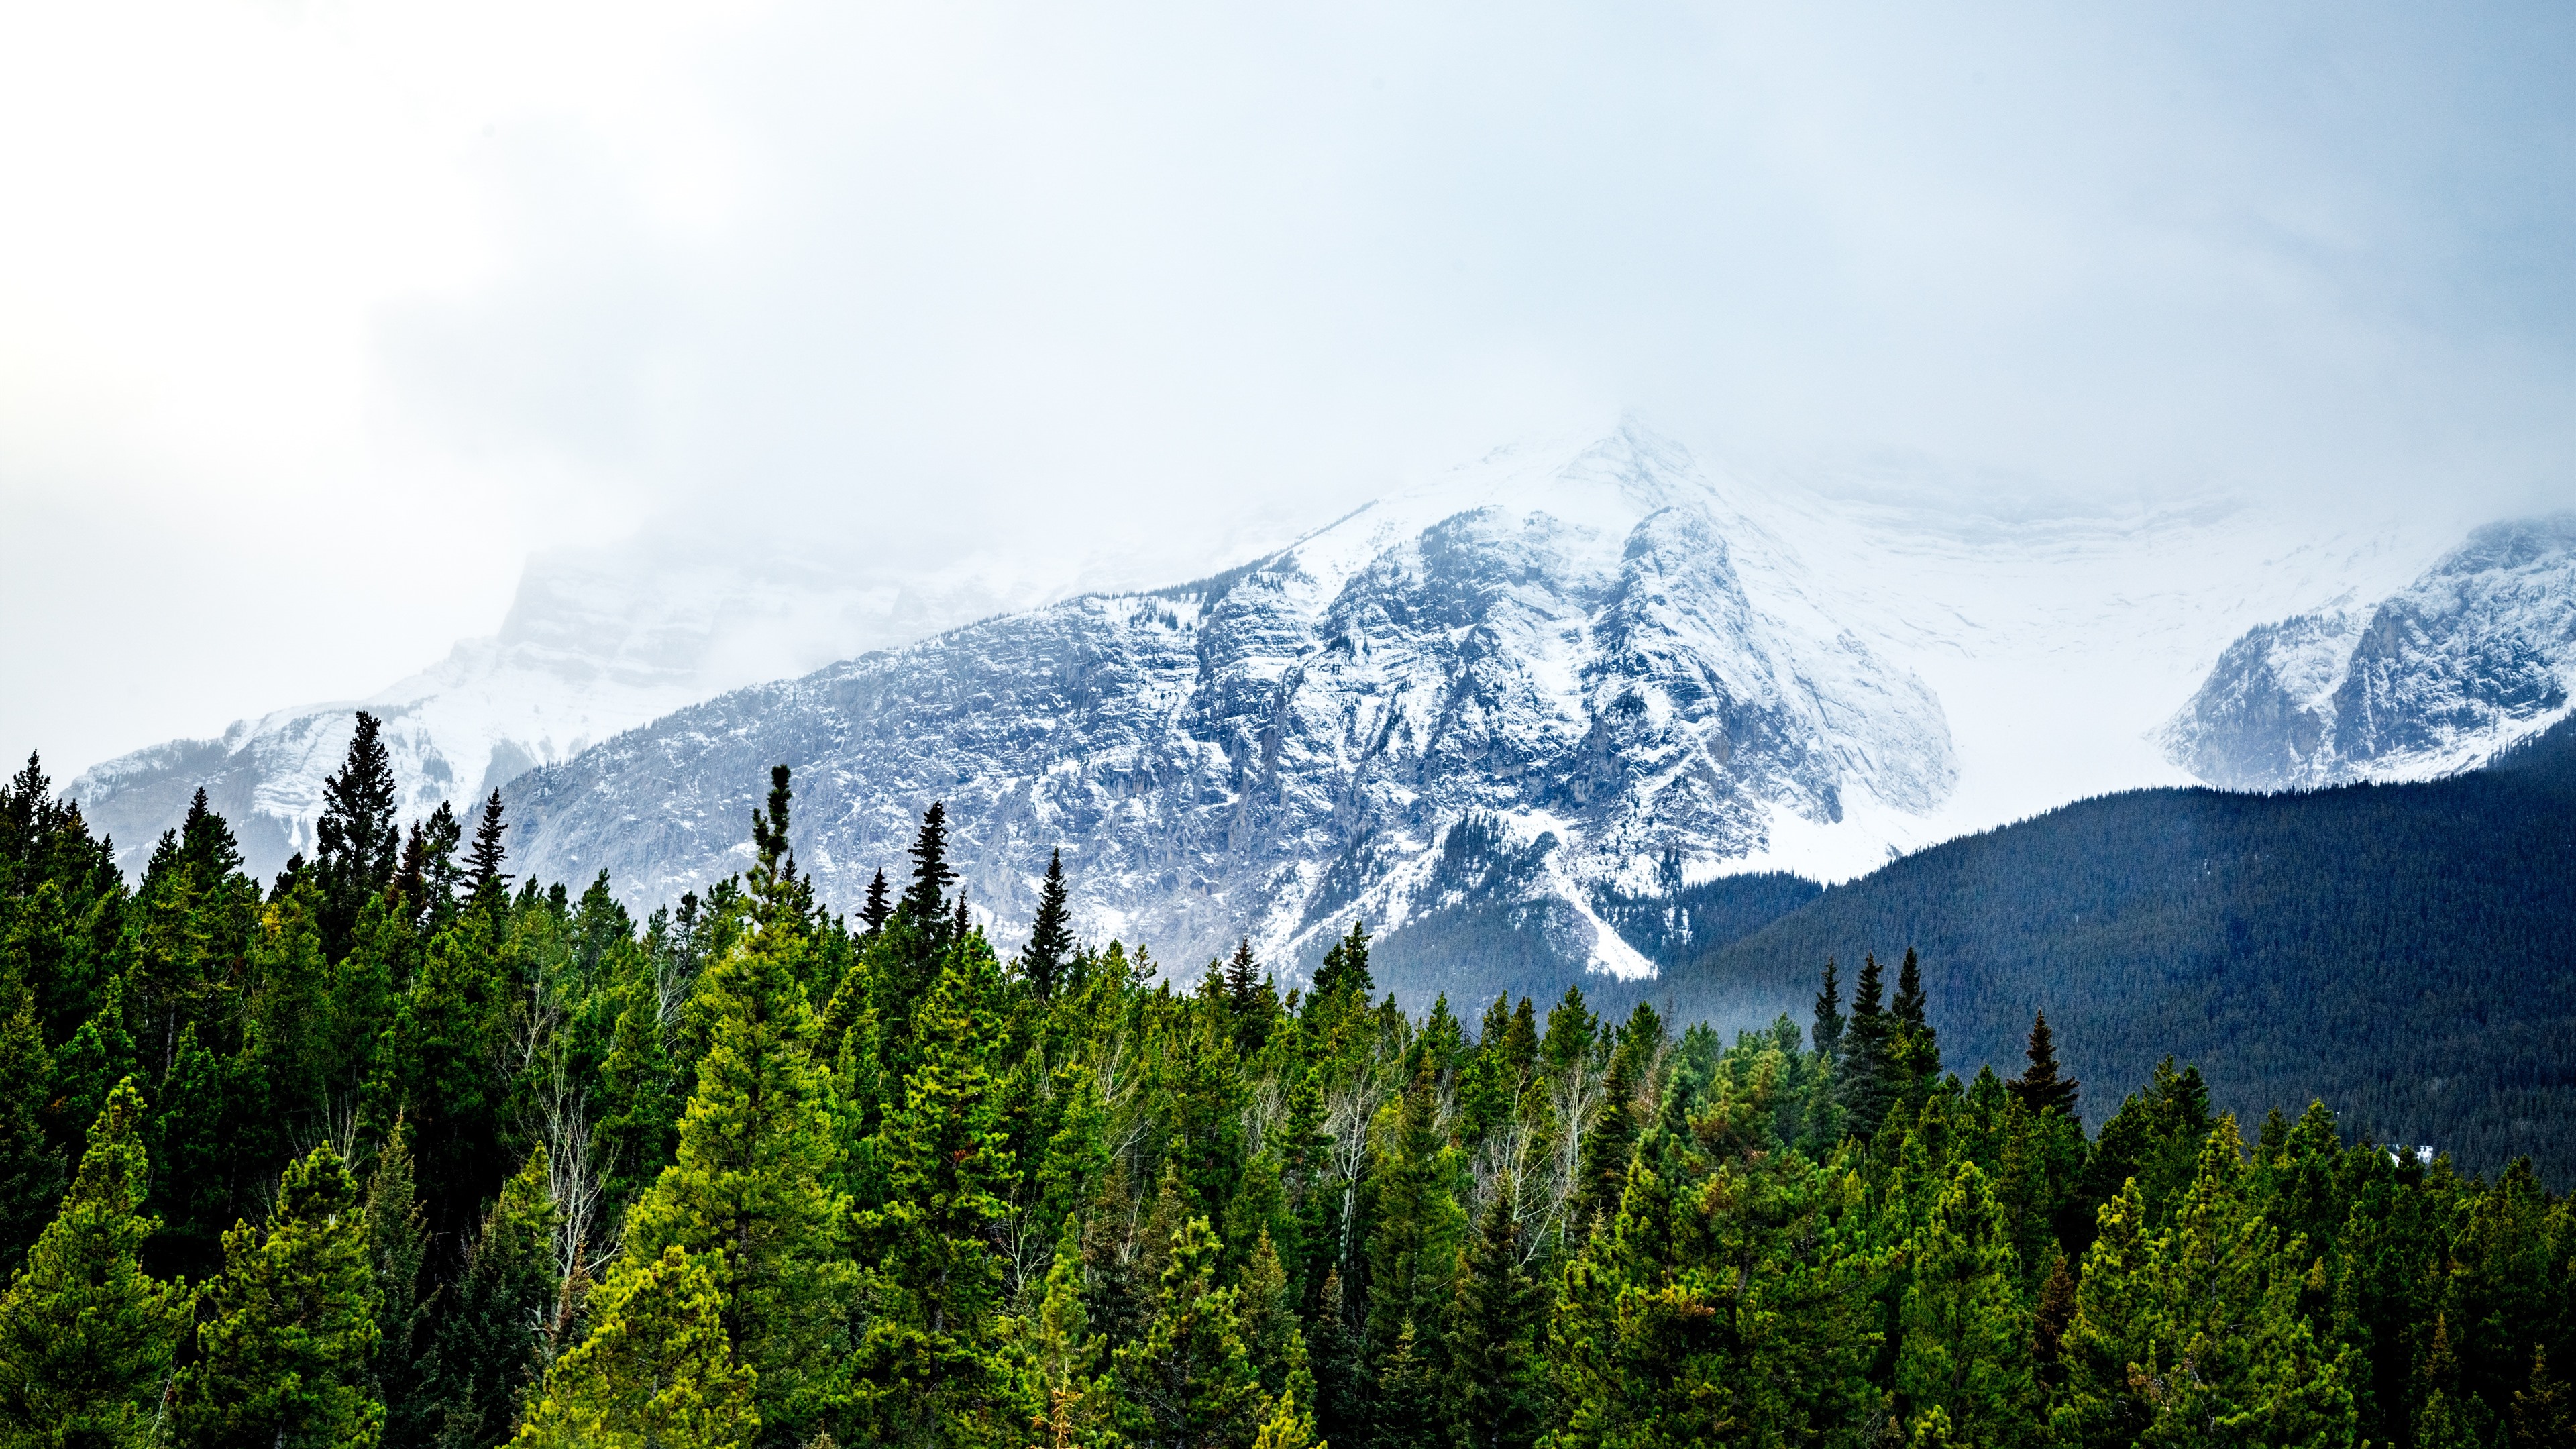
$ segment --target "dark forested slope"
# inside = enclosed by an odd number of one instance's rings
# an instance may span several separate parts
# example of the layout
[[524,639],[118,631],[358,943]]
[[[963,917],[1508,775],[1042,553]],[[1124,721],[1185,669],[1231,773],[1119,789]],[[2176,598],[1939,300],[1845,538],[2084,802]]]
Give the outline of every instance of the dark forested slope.
[[2439,1146],[2468,1169],[2491,1170],[2526,1152],[2557,1182],[2576,1174],[2576,725],[2564,724],[2485,770],[2441,781],[2273,795],[2154,789],[2099,798],[1913,855],[1747,934],[1674,962],[1649,992],[1689,1017],[1742,1022],[1807,1011],[1823,961],[1840,958],[1848,981],[1864,952],[1919,951],[1953,1067],[2015,1063],[2034,1009],[2047,1010],[2071,1070],[2114,1096],[2142,1082],[2165,1052],[2201,1062],[2216,1102],[2241,1112],[2321,1098],[2360,1134]]

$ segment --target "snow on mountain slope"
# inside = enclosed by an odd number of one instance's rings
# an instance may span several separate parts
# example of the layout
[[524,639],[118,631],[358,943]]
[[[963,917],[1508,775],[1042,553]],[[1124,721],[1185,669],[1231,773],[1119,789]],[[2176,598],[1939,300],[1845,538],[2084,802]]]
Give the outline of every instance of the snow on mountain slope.
[[2576,685],[2576,512],[2481,527],[2417,578],[2370,608],[2336,607],[2304,613],[2251,629],[2226,650],[2201,687],[2159,733],[2170,759],[2210,783],[2241,789],[2306,788],[2354,780],[2419,779],[2469,768],[2568,715]]
[[944,799],[978,908],[1010,928],[1025,921],[1049,849],[1064,848],[1086,930],[1143,939],[1184,964],[1249,934],[1269,953],[1294,957],[1354,914],[1387,931],[1438,913],[1453,885],[1441,849],[1463,823],[1518,862],[1514,883],[1575,963],[1627,976],[1652,970],[1595,915],[1596,895],[1757,868],[1845,880],[1910,849],[2109,789],[2181,779],[2147,736],[2229,639],[2266,616],[2417,569],[2430,554],[2421,524],[2355,524],[2312,538],[2313,521],[2210,501],[2115,508],[2041,495],[1998,505],[1992,488],[1790,487],[1702,468],[1678,447],[1630,423],[1595,441],[1504,451],[1384,499],[1235,575],[1153,595],[1081,598],[709,702],[520,780],[510,792],[534,871],[576,877],[604,869],[634,898],[660,899],[738,868],[769,764],[797,768],[800,853],[830,899],[854,901],[874,868],[897,868],[920,810]]
[[248,867],[265,875],[311,844],[325,777],[340,766],[360,708],[381,717],[406,816],[423,815],[445,800],[465,810],[504,781],[728,688],[933,631],[1002,607],[1027,606],[1045,595],[982,564],[916,577],[866,576],[813,564],[768,560],[757,570],[672,558],[666,549],[632,547],[618,551],[532,561],[499,634],[458,643],[447,658],[366,698],[307,705],[236,723],[215,739],[171,741],[92,766],[66,788],[93,825],[117,839],[120,864],[137,869],[159,833],[178,821],[200,786],[240,834]]
[[[1631,427],[1573,455],[1503,453],[1367,508],[1230,578],[1158,595],[1082,598],[710,701],[513,784],[530,870],[577,877],[603,868],[639,898],[662,898],[738,865],[743,817],[775,761],[798,769],[800,854],[829,899],[854,900],[873,868],[898,859],[921,809],[945,799],[969,891],[1000,918],[1024,920],[1049,849],[1067,846],[1088,928],[1140,936],[1176,960],[1217,951],[1243,931],[1284,952],[1356,911],[1391,929],[1430,903],[1413,898],[1446,831],[1472,814],[1525,842],[1553,837],[1550,870],[1570,908],[1588,918],[1594,885],[1648,886],[1661,870],[1706,875],[1767,846],[1778,819],[1830,824],[1932,811],[1955,783],[1951,743],[1939,702],[1922,683],[1813,611],[1814,589],[1787,588],[1797,560],[1754,532],[1680,450]],[[1582,954],[1597,970],[1648,970],[1613,934],[1595,929]],[[1763,553],[1759,574],[1736,561],[1739,537]]]

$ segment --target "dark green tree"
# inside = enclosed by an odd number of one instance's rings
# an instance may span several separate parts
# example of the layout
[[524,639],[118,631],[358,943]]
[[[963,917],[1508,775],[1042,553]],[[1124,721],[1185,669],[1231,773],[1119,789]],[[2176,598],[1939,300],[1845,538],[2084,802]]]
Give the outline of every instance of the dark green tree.
[[89,1449],[137,1449],[152,1442],[158,1406],[191,1312],[191,1296],[184,1284],[160,1282],[144,1274],[139,1255],[155,1224],[141,1212],[148,1172],[141,1132],[144,1103],[132,1080],[116,1086],[95,1125],[71,1191],[0,1299],[0,1445]]
[[1169,1261],[1162,1271],[1154,1312],[1142,1339],[1117,1351],[1114,1361],[1118,1427],[1129,1443],[1144,1449],[1249,1449],[1269,1416],[1266,1398],[1238,1326],[1234,1290],[1212,1286],[1220,1246],[1206,1219],[1198,1218],[1184,1225],[1170,1240]]
[[423,1386],[423,1395],[440,1409],[432,1440],[441,1449],[482,1449],[507,1439],[540,1371],[541,1327],[551,1319],[559,1287],[552,1251],[558,1213],[548,1194],[547,1163],[542,1146],[524,1169],[509,1180],[483,1223],[436,1330],[433,1362]]
[[321,922],[326,950],[334,960],[345,952],[363,906],[395,881],[401,841],[395,812],[398,793],[388,752],[380,738],[381,723],[375,716],[359,710],[353,735],[340,772],[325,779],[313,866],[322,894]]
[[2053,1039],[2043,1011],[2035,1015],[2027,1046],[2028,1067],[2020,1077],[2007,1084],[2008,1088],[2035,1116],[2047,1108],[2054,1108],[2069,1118],[2074,1118],[2080,1083],[2063,1076],[2053,1050]]
[[182,1440],[207,1449],[369,1449],[381,1436],[385,1408],[373,1395],[368,1368],[377,1341],[374,1280],[356,1187],[339,1155],[327,1143],[287,1168],[265,1230],[240,1225],[225,1234],[226,1272],[208,1291],[208,1309],[198,1328],[196,1361],[183,1373],[175,1398]]
[[465,876],[471,898],[478,908],[489,911],[498,909],[507,899],[507,888],[514,877],[502,870],[507,858],[502,836],[509,827],[504,820],[504,804],[499,790],[495,789],[484,803],[468,854]]
[[[1050,863],[1040,891],[1039,903],[1029,939],[1017,961],[1021,973],[1041,1000],[1052,999],[1075,947],[1069,927],[1067,893],[1059,850],[1051,852]],[[872,903],[880,898],[872,893]]]

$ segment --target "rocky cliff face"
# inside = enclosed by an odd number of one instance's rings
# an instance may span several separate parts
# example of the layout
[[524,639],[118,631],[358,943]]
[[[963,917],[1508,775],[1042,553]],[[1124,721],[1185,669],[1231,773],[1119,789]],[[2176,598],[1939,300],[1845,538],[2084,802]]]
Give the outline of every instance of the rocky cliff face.
[[1191,964],[1249,934],[1271,954],[1296,955],[1356,914],[1385,929],[1439,906],[1441,846],[1464,820],[1516,852],[1518,891],[1545,898],[1562,949],[1590,968],[1634,976],[1651,968],[1591,914],[1596,888],[1704,875],[1761,848],[1784,819],[1828,825],[1864,804],[1879,815],[1930,812],[1952,789],[1956,768],[1941,705],[1920,681],[1798,601],[1813,594],[1780,558],[1740,570],[1735,546],[1751,527],[1679,450],[1630,427],[1568,459],[1501,456],[1367,509],[1235,574],[1159,593],[1080,598],[712,700],[524,777],[509,788],[523,867],[545,877],[587,877],[602,869],[637,899],[662,900],[744,864],[747,816],[773,762],[796,769],[798,855],[831,900],[855,901],[876,867],[898,871],[921,810],[945,800],[971,897],[1004,924],[1025,921],[1050,849],[1063,848],[1086,932],[1147,941],[1167,959]]
[[2576,512],[2482,527],[2408,586],[2370,607],[2328,609],[2257,627],[2228,648],[2200,691],[2161,731],[2169,757],[2209,783],[2240,789],[2306,788],[2354,780],[2419,778],[2471,767],[2566,715],[2576,680]]

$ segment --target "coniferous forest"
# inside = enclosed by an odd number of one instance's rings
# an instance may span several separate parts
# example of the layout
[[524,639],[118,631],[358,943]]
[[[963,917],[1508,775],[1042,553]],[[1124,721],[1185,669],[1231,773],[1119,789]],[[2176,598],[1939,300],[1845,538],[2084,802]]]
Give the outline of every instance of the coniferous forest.
[[1139,945],[1073,939],[1056,863],[1030,940],[997,952],[953,890],[941,809],[928,810],[907,863],[855,902],[818,901],[789,848],[793,780],[779,768],[743,874],[635,919],[609,884],[514,879],[502,802],[400,822],[386,756],[364,716],[307,858],[263,885],[202,801],[132,884],[32,761],[0,797],[0,1435],[8,1446],[1071,1446],[1652,1446],[2576,1446],[2576,1213],[2522,1162],[2482,1176],[2349,1137],[2325,1108],[2292,1102],[2254,1122],[2215,1111],[2199,1065],[2169,1060],[2122,1101],[2068,1079],[2043,1017],[2017,1074],[1947,1072],[1933,1012],[1943,963],[1911,954],[1821,970],[1811,1015],[1726,1039],[1642,1005],[1601,1016],[1583,998],[1435,1002],[1416,1016],[1379,989],[1356,921],[1303,988],[1286,991],[1248,948],[1172,980]]

